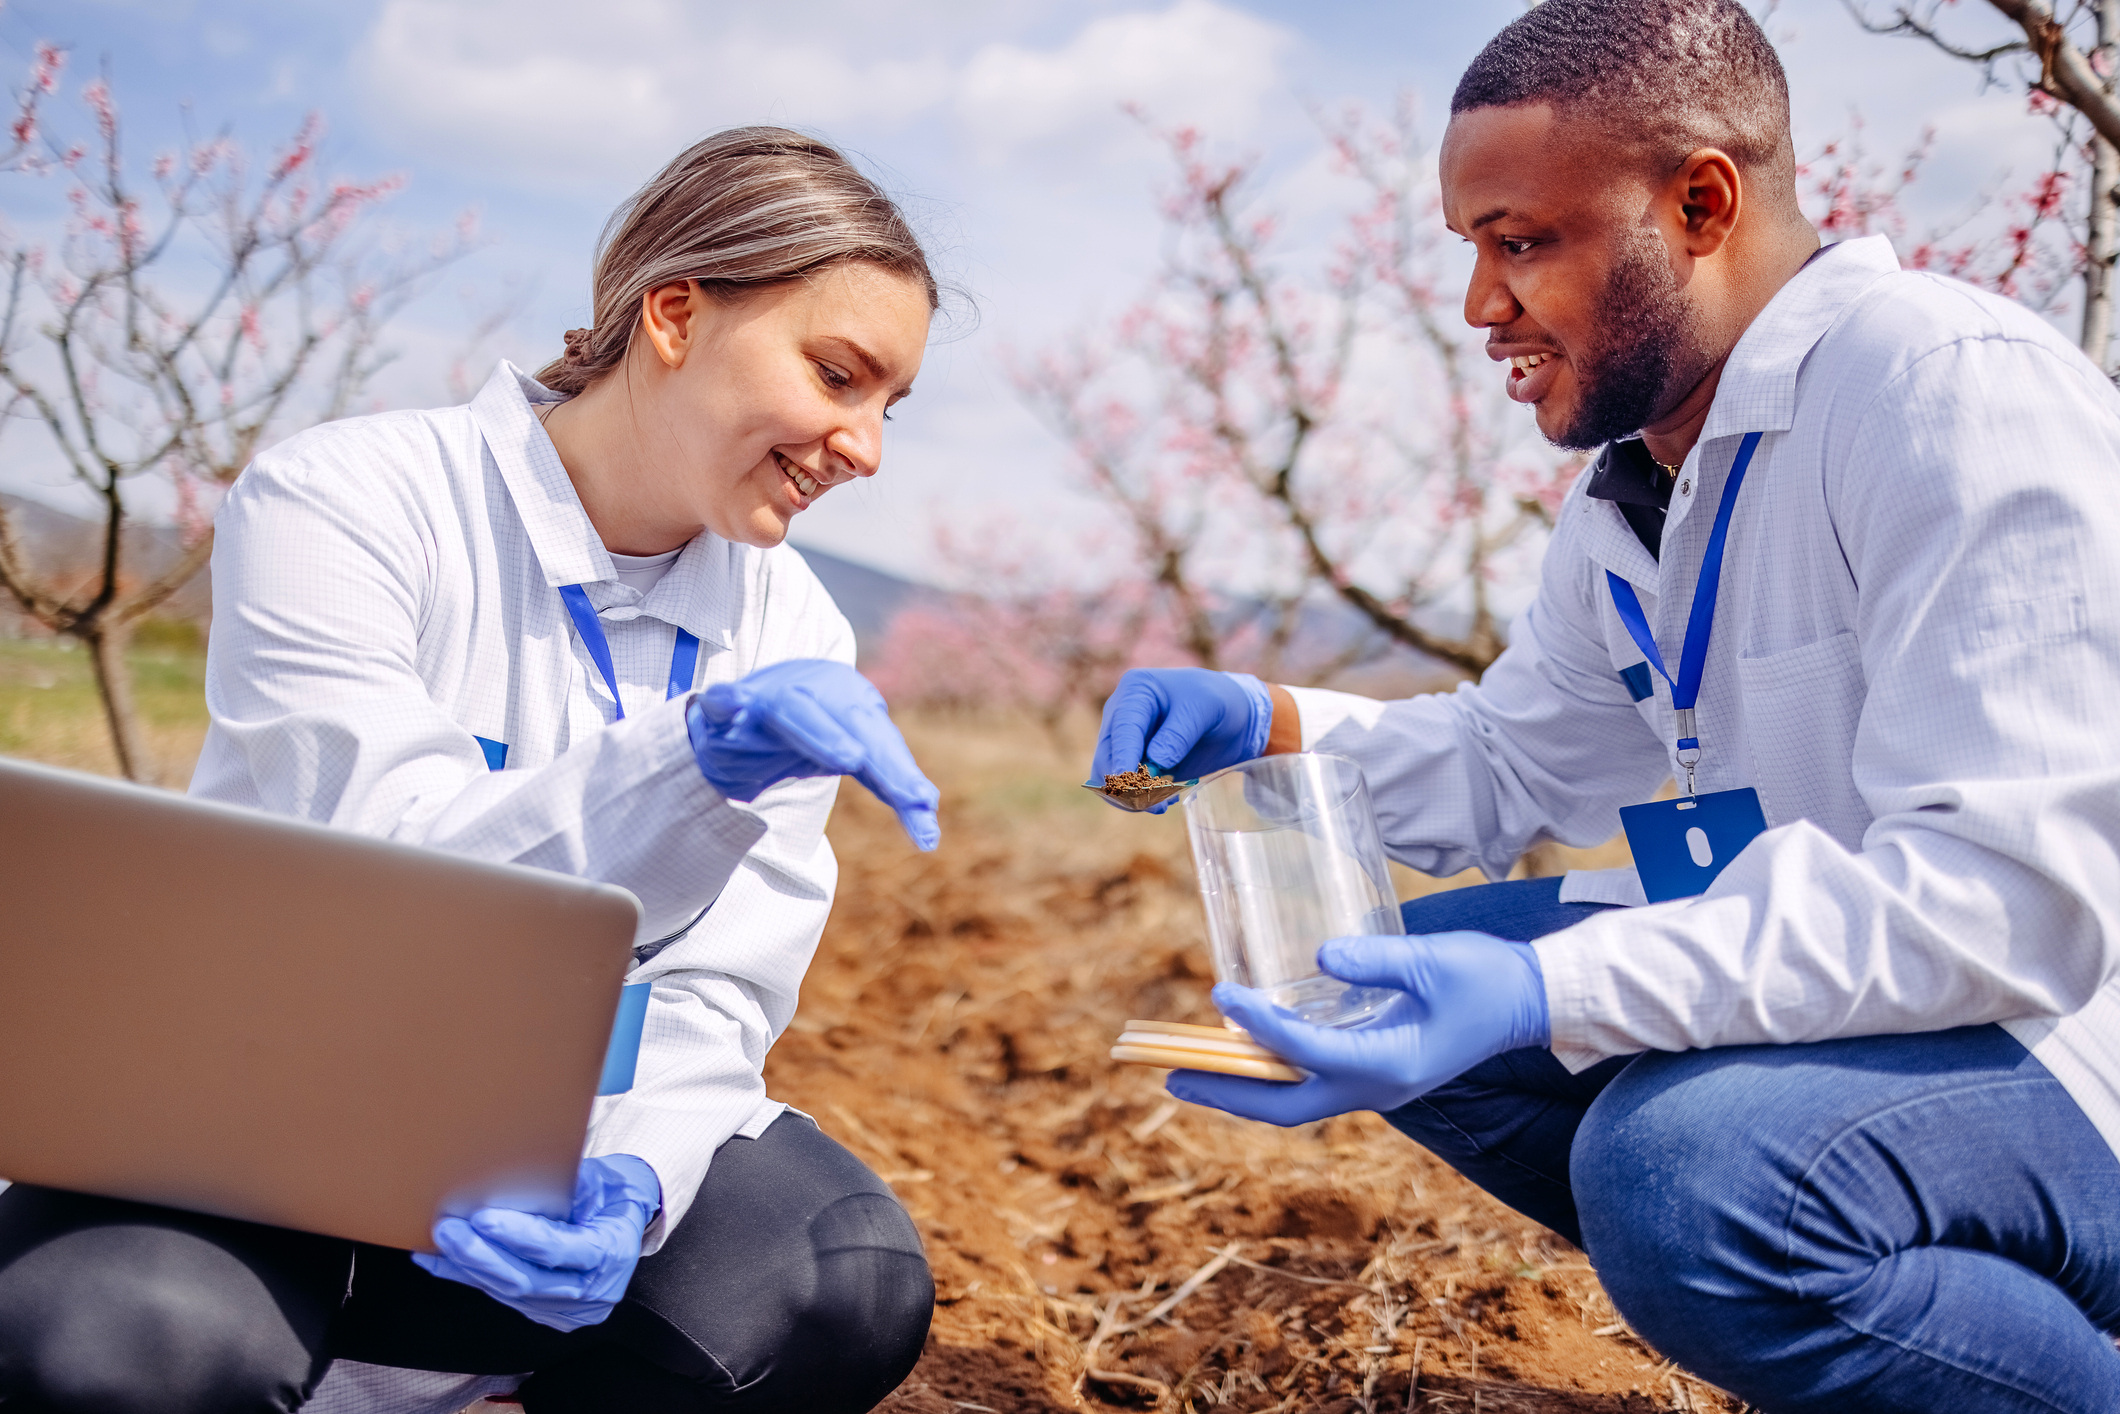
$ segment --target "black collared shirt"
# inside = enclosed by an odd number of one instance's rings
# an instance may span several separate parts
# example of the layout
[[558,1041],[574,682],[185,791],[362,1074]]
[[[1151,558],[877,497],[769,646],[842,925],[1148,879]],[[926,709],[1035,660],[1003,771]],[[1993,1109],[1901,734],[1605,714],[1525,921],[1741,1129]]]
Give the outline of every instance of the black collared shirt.
[[1584,490],[1586,496],[1613,502],[1653,559],[1660,557],[1660,543],[1673,484],[1647,452],[1644,444],[1638,437],[1608,444],[1593,466]]

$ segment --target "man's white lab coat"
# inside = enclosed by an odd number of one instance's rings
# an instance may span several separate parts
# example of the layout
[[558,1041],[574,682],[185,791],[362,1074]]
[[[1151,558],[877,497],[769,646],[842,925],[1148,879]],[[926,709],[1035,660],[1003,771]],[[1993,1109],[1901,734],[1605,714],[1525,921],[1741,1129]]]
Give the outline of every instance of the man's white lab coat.
[[[1676,770],[1668,683],[1637,704],[1619,674],[1644,658],[1612,606],[1607,569],[1635,585],[1667,664],[1675,664],[1715,509],[1743,434],[1764,432],[1733,516],[1698,717],[1701,792],[1756,786],[1769,826],[1698,899],[1604,913],[1535,944],[1548,987],[1554,1051],[1573,1069],[1622,1053],[1912,1032],[1999,1021],[2049,1068],[2120,1151],[2120,394],[2078,351],[2022,306],[1932,274],[1901,271],[1885,239],[1828,248],[1779,293],[1737,344],[1671,501],[1658,564],[1612,504],[1573,491],[1563,506],[1535,600],[1479,686],[1392,703],[1298,689],[1305,748],[1349,754],[1364,765],[1390,853],[1439,874],[1477,865],[1496,878],[1538,837],[1589,845],[1615,833],[1619,807],[1645,800]],[[1619,878],[1571,877],[1564,899],[1641,902],[1629,870]]]

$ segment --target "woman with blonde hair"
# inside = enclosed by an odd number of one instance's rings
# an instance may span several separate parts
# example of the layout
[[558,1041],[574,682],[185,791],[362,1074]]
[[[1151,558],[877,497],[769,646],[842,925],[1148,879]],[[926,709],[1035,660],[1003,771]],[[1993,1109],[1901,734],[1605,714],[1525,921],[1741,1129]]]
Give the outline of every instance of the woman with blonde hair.
[[349,419],[299,435],[257,457],[219,513],[207,693],[212,721],[192,792],[374,835],[624,885],[644,906],[631,984],[650,988],[634,1088],[596,1101],[570,1222],[497,1208],[437,1223],[435,1256],[21,1185],[0,1194],[0,1403],[14,1411],[182,1414],[312,1410],[445,1414],[485,1394],[509,1394],[533,1413],[868,1409],[906,1376],[925,1341],[933,1287],[915,1230],[886,1185],[808,1119],[767,1098],[760,1067],[793,1011],[837,881],[823,827],[841,775],[853,775],[895,810],[920,848],[936,844],[935,794],[853,661],[850,627],[785,537],[790,521],[832,488],[878,471],[885,411],[912,389],[938,296],[926,258],[896,205],[832,147],[787,130],[721,132],[682,154],[612,217],[595,266],[594,319],[535,380],[504,362],[468,406]]

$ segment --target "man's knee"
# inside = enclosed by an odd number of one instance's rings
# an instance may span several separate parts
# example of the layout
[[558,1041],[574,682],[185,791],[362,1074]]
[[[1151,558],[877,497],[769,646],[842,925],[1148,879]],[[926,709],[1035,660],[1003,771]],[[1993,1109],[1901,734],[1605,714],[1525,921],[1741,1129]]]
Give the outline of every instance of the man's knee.
[[110,1225],[71,1232],[19,1256],[0,1271],[0,1403],[15,1414],[243,1414],[297,1409],[311,1380],[313,1359],[244,1265],[233,1256],[186,1233]]
[[1742,1051],[1643,1055],[1588,1109],[1570,1156],[1570,1179],[1587,1249],[1612,1299],[1637,1327],[1699,1314],[1702,1301],[1760,1299],[1777,1291],[1773,1252],[1778,1213],[1786,1217],[1794,1177],[1776,1157],[1774,1116],[1745,1069]]

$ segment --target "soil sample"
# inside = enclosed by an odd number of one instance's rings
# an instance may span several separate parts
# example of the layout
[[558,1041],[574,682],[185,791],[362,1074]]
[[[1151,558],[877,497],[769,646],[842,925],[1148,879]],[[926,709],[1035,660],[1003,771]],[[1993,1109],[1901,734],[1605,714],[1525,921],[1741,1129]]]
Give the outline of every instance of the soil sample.
[[1084,787],[1096,791],[1107,800],[1123,809],[1136,812],[1145,811],[1174,797],[1191,782],[1156,774],[1151,768],[1144,767],[1118,773],[1105,774],[1102,786],[1087,782]]

